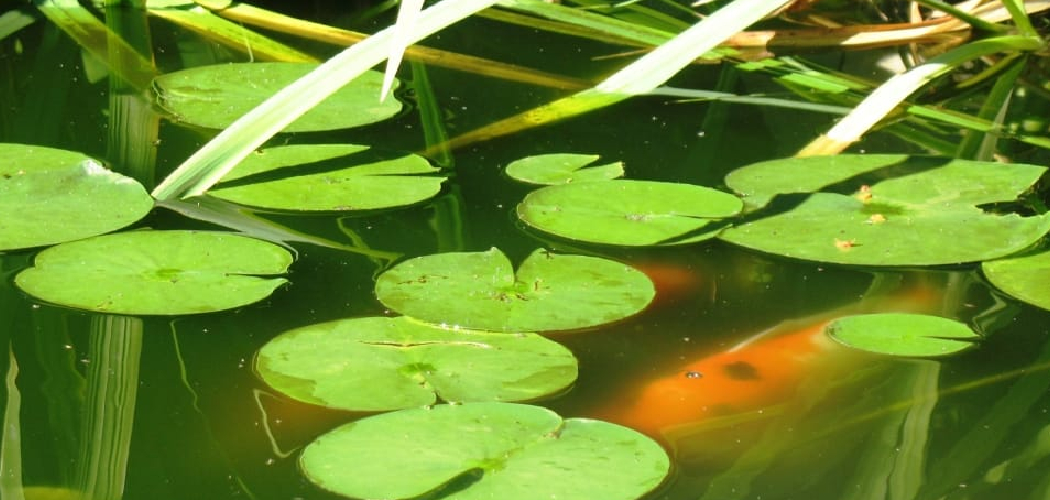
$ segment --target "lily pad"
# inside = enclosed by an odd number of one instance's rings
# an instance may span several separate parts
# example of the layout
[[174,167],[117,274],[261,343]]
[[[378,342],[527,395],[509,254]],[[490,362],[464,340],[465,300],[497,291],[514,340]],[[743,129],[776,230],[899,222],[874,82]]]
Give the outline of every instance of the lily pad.
[[464,328],[497,331],[540,331],[578,329],[614,322],[639,312],[651,302],[655,294],[653,284],[645,274],[625,264],[600,258],[558,254],[542,250],[533,252],[515,273],[511,263],[502,252],[494,248],[484,252],[444,253],[421,257],[402,262],[378,277],[375,288],[378,299],[392,310],[427,322]]
[[558,185],[541,188],[529,194],[517,207],[517,216],[527,224],[539,230],[565,238],[596,243],[631,246],[691,243],[711,238],[718,234],[718,229],[707,227],[714,221],[737,214],[743,205],[739,198],[710,188],[687,184],[625,180]]
[[561,153],[530,156],[513,162],[507,165],[505,172],[511,177],[519,181],[532,184],[551,185],[610,180],[623,176],[624,172],[622,162],[617,162],[586,167],[599,159],[600,155]]
[[1011,201],[1036,182],[1046,169],[1035,165],[993,163],[897,155],[840,155],[832,157],[809,157],[758,163],[741,168],[727,176],[726,184],[742,195],[755,210],[745,216],[746,222],[723,231],[719,238],[745,247],[800,259],[850,264],[902,266],[948,264],[993,259],[1028,248],[1050,229],[1050,215],[1034,217],[988,213],[977,205]]
[[1041,308],[1050,310],[1050,250],[1037,253],[982,263],[982,269],[987,279],[998,288],[1006,293],[1023,301]]
[[[307,63],[268,62],[211,65],[192,68],[159,76],[153,81],[158,105],[174,115],[178,120],[206,128],[223,129],[281,89],[315,69],[319,65]],[[382,81],[382,73],[371,71],[361,75],[287,127],[286,132],[322,131],[356,127],[388,119],[400,112],[402,105],[395,99],[387,99],[381,102],[379,98]]]
[[20,144],[0,143],[0,223],[0,250],[36,247],[94,236],[124,227],[144,217],[153,207],[153,200],[140,184],[128,177],[109,171],[98,162],[83,154],[70,151]]
[[548,498],[622,500],[637,499],[660,484],[669,472],[669,458],[656,442],[628,428],[590,419],[563,419],[556,414],[538,406],[504,403],[472,403],[460,405],[442,405],[429,409],[406,410],[370,417],[339,427],[307,446],[299,463],[309,479],[323,488],[353,498],[411,499],[429,493],[435,498],[465,500],[498,498],[508,500]]
[[34,266],[18,274],[14,281],[23,291],[48,302],[96,312],[135,315],[169,315],[211,312],[246,305],[265,298],[287,280],[257,276],[284,273],[292,261],[292,255],[278,245],[230,233],[199,231],[135,231],[91,238],[59,245],[40,252],[35,259]]
[[209,194],[237,203],[252,206],[286,210],[313,210],[320,211],[381,209],[418,203],[439,193],[445,177],[433,175],[439,171],[419,155],[407,154],[385,158],[371,150],[368,146],[348,144],[316,144],[274,147],[254,153],[233,169]]
[[871,352],[895,356],[916,357],[932,357],[948,355],[973,347],[979,336],[966,325],[951,319],[928,315],[899,313],[884,313],[847,316],[834,320],[824,329],[830,337],[847,346]]
[[438,398],[452,402],[481,401],[524,401],[561,391],[573,383],[577,375],[577,363],[571,352],[560,344],[531,333],[513,334],[444,329],[416,322],[404,317],[364,317],[303,327],[284,333],[267,343],[258,354],[255,370],[270,386],[300,401],[353,411],[382,411],[434,405]]

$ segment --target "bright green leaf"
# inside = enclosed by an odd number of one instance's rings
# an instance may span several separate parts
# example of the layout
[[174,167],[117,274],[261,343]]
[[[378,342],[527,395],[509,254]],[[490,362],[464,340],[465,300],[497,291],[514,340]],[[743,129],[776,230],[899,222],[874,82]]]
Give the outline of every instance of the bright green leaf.
[[105,169],[100,163],[80,153],[29,145],[0,143],[0,215],[0,250],[40,246],[89,237],[124,227],[146,215],[153,208],[153,200],[141,185],[132,179]]
[[376,295],[383,304],[399,313],[432,323],[465,328],[498,331],[542,331],[586,328],[619,320],[641,311],[653,299],[655,292],[651,281],[642,273],[625,264],[600,258],[558,254],[539,249],[529,256],[515,273],[510,261],[496,248],[485,252],[441,253],[409,260],[401,263],[379,276],[376,285]]
[[1012,200],[1040,178],[1046,167],[1020,164],[1005,164],[898,155],[840,155],[829,157],[811,157],[765,162],[742,167],[725,178],[728,185],[743,196],[754,211],[745,216],[746,221],[722,232],[720,238],[748,248],[806,260],[865,265],[937,265],[993,259],[1027,248],[1050,230],[1050,215],[1033,218],[984,212],[978,205]]
[[989,281],[1002,291],[1021,300],[1039,307],[1050,310],[1050,251],[1044,251],[1035,254],[1020,256],[982,263],[982,269]]
[[883,313],[846,316],[832,321],[825,329],[830,337],[847,346],[872,352],[896,356],[929,357],[948,355],[970,348],[979,337],[967,326],[951,319],[928,315],[899,313]]
[[[172,114],[177,120],[212,129],[223,129],[283,88],[316,68],[318,64],[270,62],[226,64],[196,67],[156,77],[154,84],[158,105]],[[375,72],[367,72],[358,77],[287,127],[285,132],[322,131],[356,127],[387,119],[401,111],[401,104],[393,99],[379,102],[382,74]]]
[[529,194],[517,207],[517,216],[531,227],[565,238],[596,243],[635,246],[690,243],[714,237],[718,231],[707,227],[714,221],[737,214],[742,209],[742,202],[734,196],[709,188],[686,184],[625,180],[558,185],[541,188]]
[[620,177],[624,174],[622,162],[618,162],[586,167],[601,158],[597,155],[562,153],[531,156],[515,161],[507,165],[505,171],[507,175],[521,182],[534,184],[551,185],[611,180]]
[[256,152],[235,167],[209,194],[244,205],[285,210],[316,210],[320,211],[381,209],[418,203],[438,194],[446,177],[433,175],[440,170],[430,165],[423,157],[414,154],[390,155],[383,156],[366,146],[349,144],[315,144],[274,147]]
[[285,283],[285,279],[254,276],[285,273],[292,260],[291,254],[275,244],[229,233],[197,231],[135,231],[97,237],[63,244],[43,251],[36,256],[33,267],[18,274],[14,281],[25,292],[48,302],[98,312],[134,315],[172,315],[211,312],[250,304],[269,296],[277,286]]
[[532,333],[510,334],[440,328],[412,321],[408,318],[364,317],[308,326],[284,333],[270,341],[260,350],[256,364],[257,373],[272,387],[298,400],[353,411],[377,411],[410,408],[433,404],[439,396],[443,401],[521,401],[533,399],[565,389],[576,379],[577,363],[571,352],[559,344]]
[[542,407],[505,403],[470,403],[461,405],[442,405],[429,409],[405,410],[371,417],[337,428],[306,447],[299,463],[307,476],[321,487],[349,497],[394,499],[413,498],[427,493],[450,500],[498,499],[510,500],[547,498],[618,500],[634,500],[660,485],[670,469],[667,454],[653,440],[625,427],[588,419],[563,419]]

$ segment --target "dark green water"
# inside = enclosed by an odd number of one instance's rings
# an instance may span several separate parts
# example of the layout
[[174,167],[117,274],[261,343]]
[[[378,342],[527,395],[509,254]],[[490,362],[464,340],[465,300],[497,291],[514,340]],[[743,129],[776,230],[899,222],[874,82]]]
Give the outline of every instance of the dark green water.
[[[717,186],[725,173],[750,162],[787,156],[828,127],[831,117],[797,111],[640,98],[584,117],[455,151],[450,184],[438,199],[407,209],[359,216],[260,214],[293,230],[342,241],[349,228],[372,248],[413,257],[441,251],[478,251],[497,246],[517,262],[537,247],[599,255],[629,262],[678,268],[696,284],[677,296],[669,288],[647,312],[606,328],[554,336],[580,358],[580,379],[570,392],[541,403],[565,416],[594,416],[633,397],[637,387],[694,360],[722,351],[782,321],[812,316],[857,302],[874,279],[929,282],[948,290],[945,308],[936,311],[972,323],[985,337],[978,348],[943,360],[881,360],[869,357],[849,366],[806,374],[790,394],[738,415],[738,423],[696,430],[665,442],[676,458],[674,474],[653,499],[829,499],[1048,498],[1050,457],[1050,349],[1047,314],[995,294],[972,265],[949,269],[876,271],[785,260],[714,242],[674,249],[630,250],[570,244],[527,231],[514,218],[513,207],[528,190],[502,175],[502,166],[526,155],[553,152],[591,152],[626,163],[628,178],[681,181]],[[338,499],[310,484],[296,468],[297,450],[333,427],[361,416],[295,403],[265,387],[252,373],[252,357],[267,340],[290,328],[341,318],[388,314],[371,292],[377,265],[362,255],[295,243],[298,256],[286,286],[262,303],[227,312],[178,318],[111,318],[49,306],[22,295],[11,283],[12,275],[29,264],[33,251],[4,254],[0,344],[11,348],[0,364],[6,369],[3,474],[5,485],[17,474],[25,486],[89,486],[128,499]],[[50,23],[40,21],[0,42],[0,139],[77,150],[107,159],[107,80],[92,81],[78,48]],[[443,32],[433,45],[588,79],[609,73],[617,63],[592,63],[591,57],[621,49],[476,20]],[[539,104],[563,93],[430,67],[431,79],[454,135]],[[411,109],[396,119],[363,129],[323,134],[323,139],[365,142],[400,151],[423,148],[418,119]],[[212,54],[218,62],[234,58],[205,41],[156,20],[150,25],[159,66],[166,71],[184,67],[178,50]],[[206,140],[207,136],[162,121],[157,162],[159,178]],[[159,208],[140,225],[159,228],[212,227]],[[677,86],[711,89],[719,79],[719,67],[701,67],[674,79]],[[904,143],[878,134],[857,149],[884,152],[912,151]],[[774,88],[758,76],[744,76],[733,90],[739,93]]]

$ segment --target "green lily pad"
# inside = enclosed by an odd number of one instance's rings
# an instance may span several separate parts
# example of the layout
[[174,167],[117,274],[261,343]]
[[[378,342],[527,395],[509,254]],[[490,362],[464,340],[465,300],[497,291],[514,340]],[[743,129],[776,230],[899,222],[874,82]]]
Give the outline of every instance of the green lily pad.
[[993,163],[895,155],[840,155],[832,157],[809,157],[758,163],[738,169],[725,178],[727,185],[744,196],[750,206],[761,207],[746,216],[748,221],[723,231],[718,237],[747,248],[807,260],[848,264],[902,266],[947,264],[994,259],[1029,247],[1050,229],[1050,216],[1031,217],[987,213],[976,205],[1011,201],[1036,182],[1046,169],[1035,165]]
[[128,177],[109,171],[98,162],[80,153],[43,147],[20,144],[0,143],[0,215],[0,250],[36,247],[94,236],[124,227],[145,216],[153,207],[153,200],[140,184]]
[[408,318],[364,317],[303,327],[284,333],[270,341],[260,350],[256,362],[256,371],[270,386],[300,401],[353,411],[383,411],[433,405],[438,399],[454,402],[481,401],[525,401],[561,391],[573,383],[577,375],[577,363],[571,352],[560,344],[531,333],[511,334],[439,328],[413,321]]
[[433,174],[439,171],[419,155],[405,154],[390,158],[382,158],[367,146],[348,144],[317,144],[284,146],[265,149],[251,155],[224,177],[222,182],[209,192],[213,196],[244,205],[285,210],[315,210],[320,211],[381,209],[417,203],[437,195],[446,177],[420,174]]
[[1023,301],[1041,308],[1050,310],[1050,250],[1037,253],[982,263],[982,269],[988,280],[998,288],[1006,293]]
[[717,236],[718,230],[706,227],[714,221],[737,214],[743,206],[741,200],[729,194],[705,187],[686,184],[627,180],[558,185],[541,188],[529,194],[517,207],[517,216],[527,224],[539,230],[565,238],[596,243],[630,246],[691,243]]
[[[319,65],[307,63],[268,62],[211,65],[192,68],[159,76],[153,81],[158,105],[174,115],[178,120],[206,128],[223,129],[281,89],[315,69]],[[379,100],[382,78],[382,73],[371,71],[361,75],[287,127],[286,132],[322,131],[356,127],[388,119],[400,112],[402,105],[395,99]]]
[[506,403],[470,403],[461,405],[442,405],[429,409],[406,410],[370,417],[335,429],[306,447],[299,464],[309,479],[323,488],[352,498],[411,499],[426,494],[450,500],[498,499],[511,500],[564,498],[569,499],[633,500],[656,488],[669,472],[669,458],[654,441],[626,427],[588,419],[564,419],[543,407]]
[[835,319],[824,328],[830,337],[847,346],[871,352],[896,356],[917,357],[932,357],[952,354],[972,347],[979,336],[964,324],[947,318],[918,314],[896,313],[884,313],[847,316]]
[[551,185],[610,180],[623,176],[624,172],[622,162],[617,162],[587,167],[586,166],[600,159],[600,155],[561,153],[530,156],[508,164],[505,170],[506,174],[519,181],[532,184]]
[[15,282],[23,291],[48,302],[96,312],[136,315],[169,315],[211,312],[245,305],[264,299],[287,280],[254,276],[284,273],[292,261],[292,255],[278,245],[230,233],[198,231],[135,231],[91,238],[59,245],[40,252],[35,258],[34,266],[16,275]]
[[495,331],[543,331],[585,328],[617,321],[641,311],[652,301],[655,293],[653,284],[645,274],[625,264],[600,258],[557,254],[542,250],[533,252],[515,273],[509,260],[496,248],[483,252],[445,253],[430,255],[402,262],[378,277],[375,288],[378,299],[392,310],[427,322],[464,328]]

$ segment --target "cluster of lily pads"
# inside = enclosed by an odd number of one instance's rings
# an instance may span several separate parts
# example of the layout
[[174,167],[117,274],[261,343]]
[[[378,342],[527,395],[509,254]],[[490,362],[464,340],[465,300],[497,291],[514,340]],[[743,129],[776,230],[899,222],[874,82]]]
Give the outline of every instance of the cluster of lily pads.
[[[450,487],[476,471],[486,471],[459,495],[475,495],[487,489],[536,491],[531,477],[560,473],[564,480],[548,483],[549,495],[569,497],[607,488],[610,498],[635,498],[656,487],[669,471],[669,459],[659,444],[631,429],[600,421],[562,418],[541,407],[515,403],[563,391],[577,379],[577,361],[565,347],[528,331],[588,327],[637,313],[651,301],[655,290],[644,274],[618,262],[538,251],[515,272],[507,258],[496,249],[489,252],[439,255],[403,263],[380,278],[376,291],[388,306],[428,320],[448,308],[448,297],[460,296],[465,314],[456,325],[434,325],[408,317],[357,318],[297,329],[278,336],[260,351],[256,367],[261,377],[277,389],[301,401],[354,411],[392,411],[334,430],[306,449],[301,462],[307,475],[323,487],[356,498],[399,498]],[[263,299],[281,286],[294,257],[284,246],[228,232],[141,229],[107,234],[137,222],[156,206],[142,185],[79,153],[19,144],[2,144],[3,202],[24,216],[0,228],[3,250],[59,245],[38,252],[33,267],[18,273],[15,281],[23,291],[51,303],[103,313],[140,315],[205,313],[237,307]],[[445,179],[418,154],[377,154],[364,145],[290,145],[262,150],[236,167],[210,195],[254,207],[306,210],[365,210],[412,204],[436,195]],[[181,122],[202,127],[223,127],[225,122],[197,118],[196,112],[227,110],[232,120],[252,103],[228,102],[207,84],[214,71],[206,68],[200,81],[185,83],[178,73],[157,79],[158,104]],[[347,475],[346,470],[362,470],[355,460],[389,471],[401,471],[414,460],[420,469],[412,481],[379,481],[375,475]],[[412,429],[411,447],[392,447],[388,463],[378,462],[376,448],[356,448],[358,440],[402,439]],[[444,455],[419,456],[417,446],[430,440]],[[253,82],[271,81],[273,65],[250,65],[265,70]],[[298,67],[271,85],[282,86],[305,70]],[[196,109],[182,107],[196,96],[206,103]],[[580,296],[590,297],[594,307],[580,307]],[[418,296],[435,297],[429,305]],[[216,88],[246,88],[222,84]]]
[[661,484],[669,469],[669,458],[656,442],[626,427],[590,419],[564,419],[539,406],[513,403],[538,399],[565,391],[577,378],[577,360],[567,348],[534,332],[583,328],[615,321],[643,310],[656,295],[651,281],[642,273],[624,264],[604,259],[536,250],[516,269],[497,248],[484,252],[441,253],[404,261],[379,276],[374,291],[384,306],[404,316],[353,318],[295,329],[275,337],[259,351],[255,370],[272,388],[300,401],[352,411],[390,411],[337,428],[306,447],[300,462],[307,476],[322,487],[356,498],[411,498],[426,493],[457,491],[453,498],[478,498],[542,492],[544,497],[576,497],[637,498]]
[[[577,361],[566,348],[533,332],[574,330],[611,323],[642,311],[655,296],[652,281],[629,265],[605,259],[537,250],[516,268],[498,249],[437,254],[401,262],[378,277],[374,290],[381,303],[403,316],[354,318],[304,327],[280,334],[259,351],[257,373],[273,388],[303,402],[353,411],[384,412],[333,430],[307,447],[300,461],[307,475],[324,488],[359,498],[409,498],[447,490],[459,498],[508,496],[517,491],[543,495],[635,498],[655,488],[669,472],[668,456],[655,442],[625,427],[588,419],[564,419],[539,406],[521,404],[564,391],[577,377]],[[622,180],[622,164],[583,167],[597,160],[594,155],[554,154],[527,158],[506,167],[517,180],[541,185],[517,205],[517,216],[530,227],[560,238],[602,245],[640,246],[694,244],[714,237],[758,251],[814,261],[873,266],[917,266],[981,261],[984,273],[1000,290],[1050,310],[1050,252],[1023,253],[1050,231],[1050,217],[992,213],[983,206],[1012,201],[1035,183],[1046,168],[899,155],[844,155],[771,161],[746,166],[728,175],[725,183],[736,195],[712,188],[678,183]],[[0,220],[0,251],[48,246],[14,281],[23,291],[51,303],[97,312],[136,315],[205,313],[260,301],[278,288],[294,257],[280,245],[228,232],[142,229],[108,234],[137,222],[152,210],[155,202],[141,185],[78,153],[22,144],[0,144],[0,210],[17,216]],[[297,145],[264,148],[229,174],[209,195],[244,205],[284,210],[368,210],[419,203],[437,195],[446,178],[419,155],[379,153],[362,144]],[[184,123],[219,129],[311,67],[306,65],[255,64],[197,68],[157,78],[158,105]],[[844,319],[830,326],[833,337],[850,346],[898,355],[934,356],[967,348],[975,334],[966,326],[943,318],[915,315],[864,315]],[[350,127],[392,116],[401,106],[374,106],[378,75],[356,81],[368,99],[338,95],[296,123],[297,130]],[[398,481],[376,480],[381,471],[398,471]],[[363,106],[375,113],[360,121]],[[336,107],[347,101],[354,112]],[[353,115],[355,123],[335,122]]]
[[1003,291],[1033,305],[1050,310],[1050,290],[1043,285],[1050,276],[1050,251],[1032,250],[1050,229],[1050,214],[1026,217],[1013,213],[994,213],[983,206],[1010,203],[1032,188],[1047,169],[1038,165],[1008,164],[892,154],[842,155],[774,160],[745,166],[730,173],[724,183],[740,197],[700,186],[614,179],[623,174],[606,166],[586,167],[595,156],[553,154],[538,174],[517,174],[530,165],[543,164],[542,157],[533,157],[508,166],[508,173],[525,182],[550,185],[531,192],[517,208],[518,217],[531,227],[562,238],[595,243],[633,246],[686,244],[714,237],[753,250],[804,260],[866,266],[923,266],[981,262],[983,274]]

